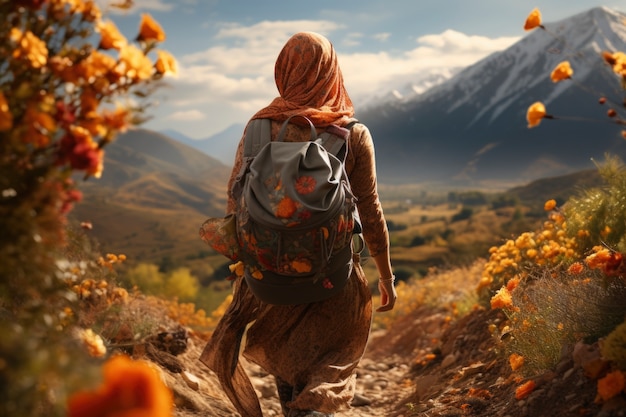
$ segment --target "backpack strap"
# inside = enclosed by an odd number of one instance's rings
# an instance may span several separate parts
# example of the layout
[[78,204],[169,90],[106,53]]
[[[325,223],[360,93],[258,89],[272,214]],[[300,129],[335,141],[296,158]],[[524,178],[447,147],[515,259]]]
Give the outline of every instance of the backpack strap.
[[256,156],[263,146],[271,141],[271,119],[254,119],[249,122],[246,131],[243,153],[244,158]]
[[344,128],[336,125],[329,125],[326,129],[320,136],[322,140],[322,144],[328,152],[338,157],[344,163],[348,152],[348,144],[351,129],[358,121],[354,120],[349,123]]

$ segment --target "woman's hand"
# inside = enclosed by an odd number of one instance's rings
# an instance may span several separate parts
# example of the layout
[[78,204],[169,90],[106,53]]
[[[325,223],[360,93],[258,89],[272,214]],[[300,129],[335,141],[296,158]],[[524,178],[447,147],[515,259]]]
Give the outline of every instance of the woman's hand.
[[388,311],[393,309],[397,298],[397,294],[394,283],[395,283],[395,277],[385,279],[379,279],[378,287],[380,292],[381,298],[381,305],[375,311],[380,312]]

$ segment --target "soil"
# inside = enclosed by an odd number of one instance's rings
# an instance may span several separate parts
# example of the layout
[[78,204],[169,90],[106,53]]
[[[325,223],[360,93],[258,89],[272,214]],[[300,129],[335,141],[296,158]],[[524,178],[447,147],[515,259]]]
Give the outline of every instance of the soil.
[[[405,417],[414,416],[437,417],[472,416],[497,417],[588,416],[609,417],[626,416],[626,398],[623,394],[607,402],[597,401],[597,380],[588,377],[591,368],[585,358],[593,356],[594,347],[581,345],[565,349],[560,363],[553,369],[531,377],[512,370],[502,350],[501,342],[489,330],[489,326],[501,324],[506,317],[498,310],[476,309],[460,319],[451,321],[446,311],[423,307],[397,320],[388,330],[373,332],[365,355],[357,371],[357,392],[350,410],[336,413],[335,417]],[[186,347],[182,353],[180,339],[174,354],[163,340],[175,340],[182,335],[173,330],[171,334],[154,338],[134,353],[142,354],[160,366],[165,383],[173,390],[176,402],[175,417],[214,417],[239,416],[222,392],[215,375],[197,360],[205,342],[192,334],[187,334]],[[282,416],[279,403],[272,378],[256,365],[244,362],[261,401],[264,416]],[[534,382],[536,388],[525,398],[516,400],[516,388],[530,380]]]

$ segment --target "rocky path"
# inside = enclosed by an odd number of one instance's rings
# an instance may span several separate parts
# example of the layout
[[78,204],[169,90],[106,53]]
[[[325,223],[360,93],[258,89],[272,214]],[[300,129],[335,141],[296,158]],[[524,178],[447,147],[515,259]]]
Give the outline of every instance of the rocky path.
[[[450,321],[447,312],[424,308],[404,317],[385,332],[373,333],[366,353],[357,370],[357,390],[352,409],[338,413],[335,417],[445,417],[468,416],[493,417],[591,417],[626,417],[626,401],[623,395],[609,402],[601,404],[596,401],[596,382],[588,377],[589,365],[593,365],[595,347],[586,345],[564,352],[563,358],[555,369],[530,377],[512,371],[495,338],[489,331],[489,324],[497,324],[505,318],[499,310],[477,310],[458,320]],[[192,337],[188,342],[186,351],[175,358],[177,366],[164,365],[162,358],[154,361],[161,365],[163,378],[175,395],[177,417],[234,417],[238,416],[221,390],[215,376],[197,360],[205,342]],[[265,417],[282,417],[272,377],[254,364],[243,362],[258,394]],[[529,396],[520,400],[515,398],[515,389],[531,378],[537,386]]]

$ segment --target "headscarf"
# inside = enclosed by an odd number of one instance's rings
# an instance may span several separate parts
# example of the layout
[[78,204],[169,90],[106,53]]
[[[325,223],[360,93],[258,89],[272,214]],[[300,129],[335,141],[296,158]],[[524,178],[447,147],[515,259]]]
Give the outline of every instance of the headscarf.
[[[334,48],[328,39],[319,34],[311,32],[300,32],[291,37],[280,52],[275,65],[275,80],[280,96],[275,98],[269,105],[255,114],[252,118],[268,118],[279,121],[283,121],[295,114],[306,116],[317,126],[323,127],[332,124],[343,125],[347,123],[354,114],[353,104],[344,86],[343,78]],[[306,120],[294,117],[293,122],[297,124],[306,124]]]

